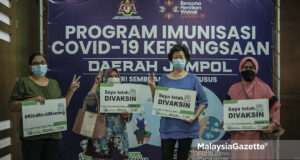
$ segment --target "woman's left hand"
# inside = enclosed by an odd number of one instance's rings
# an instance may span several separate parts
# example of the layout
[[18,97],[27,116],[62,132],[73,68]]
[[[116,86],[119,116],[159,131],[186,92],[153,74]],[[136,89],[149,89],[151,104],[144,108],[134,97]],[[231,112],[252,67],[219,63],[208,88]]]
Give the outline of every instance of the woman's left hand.
[[274,127],[274,123],[272,123],[262,128],[262,132],[267,133],[272,133],[274,129],[275,125]]
[[76,73],[73,77],[73,79],[70,86],[69,90],[72,94],[73,93],[80,87],[80,83],[79,80],[81,77],[82,76],[78,76],[76,79]]
[[125,119],[129,117],[129,116],[128,112],[124,112],[120,114],[122,115],[121,116]]
[[184,121],[191,124],[195,121],[195,118],[196,120],[195,116],[191,119],[181,119]]

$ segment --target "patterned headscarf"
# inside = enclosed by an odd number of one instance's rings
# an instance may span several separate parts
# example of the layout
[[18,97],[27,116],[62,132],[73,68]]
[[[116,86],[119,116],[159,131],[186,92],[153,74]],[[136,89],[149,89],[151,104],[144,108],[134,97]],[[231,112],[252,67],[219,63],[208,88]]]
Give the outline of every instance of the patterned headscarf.
[[[101,82],[106,83],[108,78],[112,71],[116,71],[120,78],[120,75],[117,69],[116,69],[112,67],[110,68],[106,70],[105,69],[103,80],[103,81]],[[97,92],[98,96],[100,93],[100,87],[98,87]]]

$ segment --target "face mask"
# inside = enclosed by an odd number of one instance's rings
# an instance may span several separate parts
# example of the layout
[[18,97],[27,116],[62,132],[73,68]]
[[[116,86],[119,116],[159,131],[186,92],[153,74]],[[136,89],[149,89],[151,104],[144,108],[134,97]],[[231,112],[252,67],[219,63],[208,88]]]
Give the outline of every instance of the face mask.
[[143,113],[139,113],[138,116],[141,117],[143,116]]
[[47,66],[48,65],[36,65],[31,67],[32,69],[31,70],[35,76],[41,77],[45,75],[46,74],[48,69]]
[[244,80],[250,82],[254,80],[256,75],[254,71],[250,70],[245,70],[247,71],[242,71],[241,73]]
[[186,64],[186,60],[184,60],[176,59],[172,61],[173,65],[174,68],[180,70],[184,68]]
[[107,83],[120,83],[120,78],[108,78],[107,81]]

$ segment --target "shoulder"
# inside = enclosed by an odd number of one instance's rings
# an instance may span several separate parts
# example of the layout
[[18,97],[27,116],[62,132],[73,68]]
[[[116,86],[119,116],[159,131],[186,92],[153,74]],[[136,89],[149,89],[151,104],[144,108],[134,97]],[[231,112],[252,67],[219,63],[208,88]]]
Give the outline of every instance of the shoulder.
[[48,78],[50,84],[58,85],[59,87],[59,85],[58,81],[54,79]]
[[161,77],[161,79],[163,79],[167,78],[167,74],[163,74]]
[[29,77],[20,77],[22,78],[18,79],[15,85],[18,86],[23,86],[27,84],[32,82],[31,78],[30,80]]
[[187,76],[187,78],[192,78],[190,79],[198,80],[198,78],[195,74],[191,73],[188,73]]
[[23,83],[27,83],[31,81],[33,81],[28,77],[22,77],[17,81]]
[[239,89],[241,89],[241,82],[239,82],[234,84],[229,88],[228,93],[230,96],[230,92],[231,93]]
[[199,79],[196,75],[192,73],[188,73],[185,78],[187,80],[191,82],[191,84],[198,85],[202,85]]
[[270,86],[266,83],[261,80],[262,79],[257,78],[257,80],[261,86],[269,90],[271,90]]
[[49,82],[54,83],[59,83],[54,79],[48,78]]
[[257,78],[257,80],[259,83],[257,84],[260,84],[260,88],[264,88],[265,93],[264,93],[266,97],[270,97],[274,96],[274,93],[270,86],[266,83],[261,80],[262,79]]
[[164,81],[168,79],[167,74],[163,74],[160,78],[159,82],[160,82]]
[[57,81],[54,79],[52,79],[48,78],[49,81],[48,86],[50,87],[54,87],[56,89],[60,89],[60,85],[59,85],[58,81]]

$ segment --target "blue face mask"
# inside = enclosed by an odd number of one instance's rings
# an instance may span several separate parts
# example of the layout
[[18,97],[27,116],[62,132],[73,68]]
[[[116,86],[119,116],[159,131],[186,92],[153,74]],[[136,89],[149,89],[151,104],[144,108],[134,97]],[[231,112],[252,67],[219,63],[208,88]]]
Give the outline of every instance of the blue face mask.
[[31,70],[35,76],[41,77],[45,75],[46,74],[48,69],[47,66],[48,65],[34,65],[33,67],[32,65],[32,70]]
[[141,117],[143,116],[143,113],[139,113],[138,116]]
[[185,68],[186,64],[186,60],[174,59],[176,60],[172,60],[173,66],[174,68],[180,70],[184,68]]

